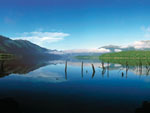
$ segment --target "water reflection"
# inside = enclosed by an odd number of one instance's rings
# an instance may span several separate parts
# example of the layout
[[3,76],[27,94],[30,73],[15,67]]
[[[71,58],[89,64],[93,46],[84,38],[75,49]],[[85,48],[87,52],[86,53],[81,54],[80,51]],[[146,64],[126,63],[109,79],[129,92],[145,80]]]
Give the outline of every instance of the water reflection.
[[65,71],[65,78],[67,81],[67,71]]
[[[136,75],[142,76],[140,75],[147,75],[147,77],[150,73],[149,74],[150,68],[150,66],[146,65],[147,66],[143,66],[142,63],[141,63],[136,66],[131,66],[127,63],[129,62],[126,62],[126,65],[117,64],[113,64],[109,62],[105,63],[106,62],[93,62],[95,63],[89,62],[84,62],[83,64],[83,61],[79,62],[75,62],[69,61],[67,62],[67,66],[64,67],[76,66],[79,67],[81,66],[81,78],[83,78],[84,73],[87,74],[90,72],[92,72],[91,77],[94,78],[95,74],[95,73],[99,73],[100,72],[96,69],[99,68],[101,72],[102,73],[100,73],[103,78],[106,74],[107,78],[111,77],[110,72],[110,71],[114,71],[118,70],[118,73],[115,74],[122,73],[120,74],[121,76],[122,77],[128,78],[128,73],[130,72]],[[69,68],[67,72],[65,67],[65,77],[67,80],[67,73],[69,70]],[[92,68],[90,70],[89,68],[87,69],[86,67],[90,67],[90,64]],[[56,60],[57,64],[59,64],[58,61],[57,62]],[[63,60],[61,63],[63,64]],[[70,76],[69,74],[68,76]]]
[[65,78],[67,81],[67,62],[66,60],[65,67]]
[[[67,68],[70,68],[70,66],[75,66],[80,67],[81,71],[79,70],[77,71],[81,72],[81,78],[85,77],[84,76],[84,73],[88,74],[88,73],[92,71],[91,77],[94,78],[95,74],[95,73],[99,73],[98,68],[100,69],[101,73],[100,73],[103,78],[106,75],[108,78],[111,77],[110,71],[118,70],[118,74],[119,72],[122,78],[123,77],[125,76],[126,78],[128,77],[128,73],[129,71],[135,74],[136,75],[147,75],[148,77],[150,70],[150,65],[148,64],[145,66],[141,65],[143,64],[141,63],[136,66],[130,66],[127,61],[126,64],[127,65],[113,64],[109,62],[90,62],[86,62],[80,61],[82,62],[63,61],[50,61],[48,62],[36,60],[31,60],[23,59],[25,60],[19,59],[15,59],[17,60],[4,61],[0,61],[0,77],[9,76],[7,75],[14,74],[27,74],[31,72],[40,68],[41,67],[48,65],[53,65],[55,64],[56,66],[60,64],[64,65],[65,68],[64,72],[65,72],[64,77],[67,81],[68,79],[68,72],[70,72],[71,71]],[[60,73],[56,72],[58,76]],[[87,67],[91,67],[91,69],[89,68],[85,68]],[[59,79],[57,78],[56,78],[57,80]],[[43,71],[42,73],[44,73]],[[60,75],[62,76],[64,75]]]
[[93,64],[92,65],[93,74],[92,72],[92,78],[94,78],[95,72],[95,68]]
[[43,66],[46,66],[47,64],[47,62],[43,61],[36,60],[30,59],[31,60],[27,59],[16,59],[14,60],[4,60],[0,61],[0,77],[4,77],[9,75],[12,74],[26,74]]
[[10,73],[4,71],[4,62],[6,61],[3,60],[1,61],[0,62],[0,77],[8,76]]
[[[83,62],[69,62],[68,60],[68,66],[81,66],[81,76],[83,79],[84,72],[83,68],[86,67],[90,67],[91,64],[92,68],[92,78],[94,78],[94,76],[97,71],[97,70],[95,69],[100,68],[102,77],[104,77],[105,74],[109,79],[110,73],[110,71],[118,70],[118,74],[119,73],[121,72],[121,76],[124,77],[125,75],[125,78],[128,78],[128,73],[129,71],[135,74],[136,75],[148,75],[146,76],[150,75],[150,66],[146,65],[147,66],[143,66],[142,63],[141,63],[136,66],[131,66],[127,63],[129,62],[126,62],[126,65],[117,64],[113,64],[108,62],[107,63],[103,62],[98,62],[94,63],[84,62],[84,64],[83,66]],[[85,70],[86,75],[90,70]]]
[[107,76],[109,79],[109,62],[107,62]]
[[82,60],[81,69],[81,76],[83,79],[83,62]]

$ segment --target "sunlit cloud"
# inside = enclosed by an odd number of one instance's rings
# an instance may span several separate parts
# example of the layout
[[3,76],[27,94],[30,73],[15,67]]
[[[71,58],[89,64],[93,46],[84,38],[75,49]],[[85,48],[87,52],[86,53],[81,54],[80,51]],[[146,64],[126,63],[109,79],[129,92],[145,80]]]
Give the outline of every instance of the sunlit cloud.
[[[128,48],[132,48],[136,49],[139,50],[137,49],[142,50],[146,48],[150,48],[150,40],[143,40],[141,41],[137,41],[130,43],[132,44],[122,46],[118,46],[118,48],[114,48],[114,52],[120,52],[124,50],[128,50]],[[112,47],[107,46],[107,47],[111,48]],[[116,46],[116,45],[115,44],[115,46]],[[129,49],[129,50],[130,50],[131,49]]]
[[129,45],[124,46],[120,46],[121,49],[123,49],[127,48],[132,47],[136,49],[141,49],[150,48],[150,40],[143,40],[139,41],[136,41],[132,43]]
[[113,51],[117,52],[121,52],[123,50],[119,49],[116,49]]
[[106,53],[111,51],[109,49],[101,48],[99,49],[75,49],[69,50],[65,50],[64,53]]
[[137,49],[139,49],[150,48],[150,40],[146,40],[142,41],[136,41],[133,43],[133,47]]
[[57,42],[62,40],[66,37],[71,35],[70,34],[61,32],[46,32],[38,31],[38,32],[36,31],[34,32],[25,32],[21,34],[20,33],[20,37],[16,37],[12,39],[19,40],[19,39],[26,40],[27,40],[38,45],[43,47],[47,47],[47,45],[53,42]]

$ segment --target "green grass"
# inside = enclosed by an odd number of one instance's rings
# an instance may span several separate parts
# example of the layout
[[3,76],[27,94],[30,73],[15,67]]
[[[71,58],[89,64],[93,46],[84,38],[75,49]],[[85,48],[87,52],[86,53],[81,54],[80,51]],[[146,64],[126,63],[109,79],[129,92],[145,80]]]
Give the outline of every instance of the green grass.
[[140,65],[138,64],[142,65],[140,64],[145,65],[150,65],[150,51],[122,51],[124,52],[109,53],[104,54],[99,57],[99,59],[105,62],[116,63],[123,64],[121,65],[126,65],[127,62],[129,65]]

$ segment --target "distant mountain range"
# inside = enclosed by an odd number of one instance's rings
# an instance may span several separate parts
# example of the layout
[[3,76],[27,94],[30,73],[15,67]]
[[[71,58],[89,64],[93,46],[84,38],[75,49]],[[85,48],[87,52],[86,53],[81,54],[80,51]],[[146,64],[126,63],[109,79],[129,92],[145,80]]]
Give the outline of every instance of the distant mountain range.
[[29,57],[42,58],[47,58],[54,59],[60,56],[52,54],[49,53],[53,51],[54,50],[49,50],[45,48],[43,48],[37,45],[25,40],[12,40],[9,38],[2,36],[0,36],[0,53],[7,53],[16,55],[18,56],[27,57],[31,58]]

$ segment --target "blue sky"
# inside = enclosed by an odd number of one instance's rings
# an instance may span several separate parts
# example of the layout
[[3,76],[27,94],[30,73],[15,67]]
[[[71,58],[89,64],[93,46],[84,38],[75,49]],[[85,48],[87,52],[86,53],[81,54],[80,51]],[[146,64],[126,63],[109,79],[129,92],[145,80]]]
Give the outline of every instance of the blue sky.
[[9,37],[13,39],[25,39],[44,47],[52,49],[81,49],[98,48],[102,46],[111,44],[122,45],[127,45],[132,43],[136,41],[145,40],[150,40],[150,0],[0,0],[0,34]]

